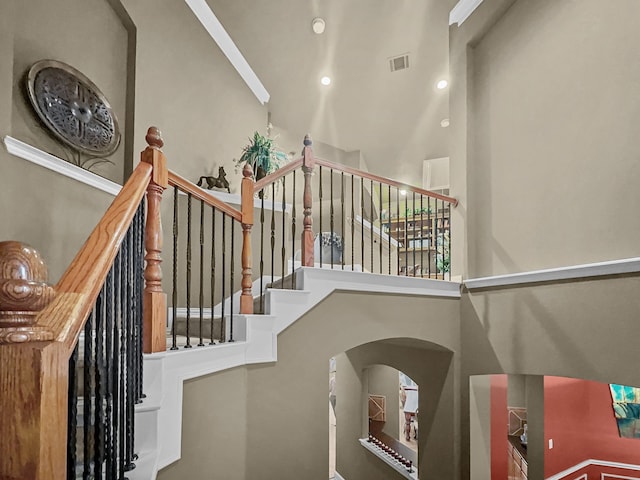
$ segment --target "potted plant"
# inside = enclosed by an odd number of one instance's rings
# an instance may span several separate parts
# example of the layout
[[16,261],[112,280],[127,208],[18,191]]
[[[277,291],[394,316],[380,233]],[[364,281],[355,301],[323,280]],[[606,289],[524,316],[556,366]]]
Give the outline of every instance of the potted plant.
[[254,173],[255,179],[258,180],[275,171],[283,165],[288,160],[287,156],[284,152],[278,151],[274,144],[273,139],[263,136],[256,131],[251,139],[249,139],[249,144],[244,147],[240,159],[236,162],[238,167],[242,167],[246,163],[250,164]]

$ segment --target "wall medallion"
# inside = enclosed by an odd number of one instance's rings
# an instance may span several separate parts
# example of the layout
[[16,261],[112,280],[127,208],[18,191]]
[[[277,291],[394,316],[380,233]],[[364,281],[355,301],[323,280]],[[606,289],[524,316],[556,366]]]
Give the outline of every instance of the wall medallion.
[[54,60],[43,60],[35,63],[30,69],[27,76],[28,95],[35,110],[42,121],[56,137],[76,150],[92,156],[104,156],[112,154],[119,146],[121,136],[116,117],[107,100],[95,84],[80,72],[68,65]]

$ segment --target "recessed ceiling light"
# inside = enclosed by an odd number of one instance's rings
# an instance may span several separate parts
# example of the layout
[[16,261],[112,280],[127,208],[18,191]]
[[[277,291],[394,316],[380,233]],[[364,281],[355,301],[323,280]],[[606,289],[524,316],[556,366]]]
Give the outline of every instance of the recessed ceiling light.
[[402,196],[406,196],[407,193],[406,190],[402,189],[399,191]]
[[450,125],[450,121],[447,117],[440,122],[441,127],[445,128],[449,126]]
[[325,27],[326,25],[324,19],[320,18],[321,17],[317,17],[312,20],[312,28],[314,33],[317,34],[321,34],[325,31]]
[[436,85],[436,88],[441,90],[446,88],[448,85],[448,81],[444,79],[440,80],[439,80]]
[[322,85],[329,86],[331,82],[331,78],[327,76],[323,76],[320,81],[321,81]]

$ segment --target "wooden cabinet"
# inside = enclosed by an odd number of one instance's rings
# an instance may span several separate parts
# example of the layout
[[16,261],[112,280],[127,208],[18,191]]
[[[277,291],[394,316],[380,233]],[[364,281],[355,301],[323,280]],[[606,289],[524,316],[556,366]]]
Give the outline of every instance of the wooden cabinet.
[[449,272],[450,228],[450,218],[448,210],[439,212],[405,217],[399,217],[383,220],[383,231],[397,241],[398,265],[399,274],[403,275],[436,278],[441,278]]
[[513,441],[510,436],[508,446],[508,480],[526,480],[528,473],[528,466],[526,457],[526,453],[523,452],[513,444]]

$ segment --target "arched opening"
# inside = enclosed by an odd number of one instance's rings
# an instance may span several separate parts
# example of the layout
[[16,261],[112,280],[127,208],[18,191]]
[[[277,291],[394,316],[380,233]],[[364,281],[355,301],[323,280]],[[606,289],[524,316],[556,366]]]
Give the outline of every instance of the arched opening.
[[[330,366],[330,436],[330,459],[335,458],[335,479],[348,478],[356,473],[361,477],[367,469],[384,469],[391,467],[407,478],[418,478],[420,467],[426,468],[423,478],[442,478],[453,473],[455,466],[453,457],[454,427],[454,406],[452,361],[453,353],[449,350],[431,342],[408,338],[397,338],[376,341],[355,347],[335,356],[335,370]],[[409,441],[405,436],[406,418],[409,418]],[[418,412],[420,416],[419,435],[416,428]],[[331,412],[335,412],[335,425],[331,424]],[[410,388],[415,388],[410,395],[411,399],[406,398]],[[335,404],[331,403],[331,395],[335,395]],[[380,441],[372,443],[370,435]],[[417,396],[418,384],[421,389]],[[335,444],[332,437],[335,431]]]

